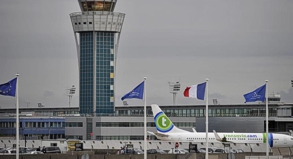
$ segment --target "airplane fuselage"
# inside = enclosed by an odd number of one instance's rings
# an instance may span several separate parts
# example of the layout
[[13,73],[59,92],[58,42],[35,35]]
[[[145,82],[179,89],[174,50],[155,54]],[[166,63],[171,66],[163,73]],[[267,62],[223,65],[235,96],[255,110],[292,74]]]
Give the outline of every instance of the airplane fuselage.
[[[268,138],[266,137],[266,133],[217,133],[222,140],[225,136],[227,142],[229,142],[239,144],[246,144],[244,143],[253,144],[259,144],[266,143],[267,138],[269,143],[270,147],[292,147],[293,143],[293,137],[288,135],[281,134],[277,134],[269,133]],[[206,142],[206,133],[195,133],[189,132],[191,133],[168,133],[165,137],[157,136],[158,139],[165,141],[169,141],[188,142]],[[216,140],[214,133],[208,133],[208,142],[211,143],[220,143],[220,141]]]
[[[265,134],[267,133],[217,133],[214,129],[212,133],[208,133],[208,143],[219,143],[228,142],[236,144],[258,144],[267,143],[272,147],[293,147],[293,137],[288,135],[271,133]],[[189,132],[180,128],[176,127],[163,111],[155,103],[151,105],[153,111],[154,121],[156,126],[157,132],[148,132],[153,135],[154,135],[159,139],[166,141],[187,142],[206,142],[206,133],[198,133],[193,129],[194,132]]]

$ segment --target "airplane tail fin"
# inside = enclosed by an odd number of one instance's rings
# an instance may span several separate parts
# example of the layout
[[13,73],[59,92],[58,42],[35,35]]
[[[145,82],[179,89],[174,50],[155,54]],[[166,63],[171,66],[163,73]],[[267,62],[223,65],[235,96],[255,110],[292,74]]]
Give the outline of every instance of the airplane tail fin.
[[157,104],[152,104],[151,106],[153,113],[155,125],[156,125],[157,133],[162,133],[160,134],[169,133],[184,133],[189,132],[184,130],[183,130],[176,127],[172,122],[166,115],[159,107]]

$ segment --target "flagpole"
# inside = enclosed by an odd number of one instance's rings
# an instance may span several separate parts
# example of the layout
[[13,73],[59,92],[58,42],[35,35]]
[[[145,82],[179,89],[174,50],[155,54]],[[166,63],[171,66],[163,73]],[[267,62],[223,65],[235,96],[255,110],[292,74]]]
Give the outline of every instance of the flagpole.
[[147,133],[146,124],[147,126],[146,121],[146,112],[147,114],[146,109],[146,81],[147,77],[144,77],[144,159],[147,159],[147,142],[146,140],[147,136],[146,131]]
[[16,81],[16,159],[19,159],[19,102],[18,89],[19,79],[19,75],[17,72],[16,76],[17,80]]
[[269,146],[268,142],[269,138],[268,133],[268,125],[269,127],[268,120],[268,80],[264,81],[266,82],[266,96],[265,94],[266,102],[266,153],[267,159],[269,156]]
[[208,159],[208,83],[209,79],[207,77],[206,80],[206,95],[205,93],[206,101],[206,159]]

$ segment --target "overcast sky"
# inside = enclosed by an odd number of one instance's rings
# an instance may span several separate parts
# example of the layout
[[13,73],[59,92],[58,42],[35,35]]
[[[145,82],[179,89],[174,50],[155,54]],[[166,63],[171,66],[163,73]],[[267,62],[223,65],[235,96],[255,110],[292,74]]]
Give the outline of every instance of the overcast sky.
[[[131,90],[141,82],[146,75],[147,79],[147,104],[156,103],[160,105],[172,105],[172,96],[169,92],[168,81],[180,81],[182,87],[177,96],[177,104],[204,104],[204,102],[189,98],[184,98],[182,94],[183,90],[187,86],[204,82],[209,77],[209,103],[212,104],[212,99],[218,99],[219,104],[233,104],[244,103],[243,94],[251,91],[264,84],[267,78],[269,82],[269,93],[281,93],[282,102],[293,102],[293,90],[290,82],[293,76],[293,0],[237,0],[118,0],[115,12],[121,12],[126,14],[119,46],[116,77],[116,106],[122,105],[120,98]],[[0,83],[4,83],[14,78],[16,73],[20,73],[19,86],[20,107],[37,107],[37,103],[41,103],[46,106],[68,106],[68,98],[65,90],[73,85],[78,86],[78,68],[76,48],[69,14],[80,10],[77,0],[0,0]],[[13,107],[15,103],[15,98],[0,96],[0,107]],[[128,105],[143,105],[142,100],[128,100]],[[78,93],[73,97],[72,106],[78,106]]]

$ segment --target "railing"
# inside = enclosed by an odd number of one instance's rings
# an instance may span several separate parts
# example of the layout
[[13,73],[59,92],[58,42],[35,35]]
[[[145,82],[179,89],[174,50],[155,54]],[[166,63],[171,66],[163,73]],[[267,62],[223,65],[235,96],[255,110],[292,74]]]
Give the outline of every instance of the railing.
[[114,12],[104,11],[90,11],[86,12],[75,12],[70,14],[70,16],[74,16],[85,15],[115,15],[113,16],[126,15],[123,13]]

